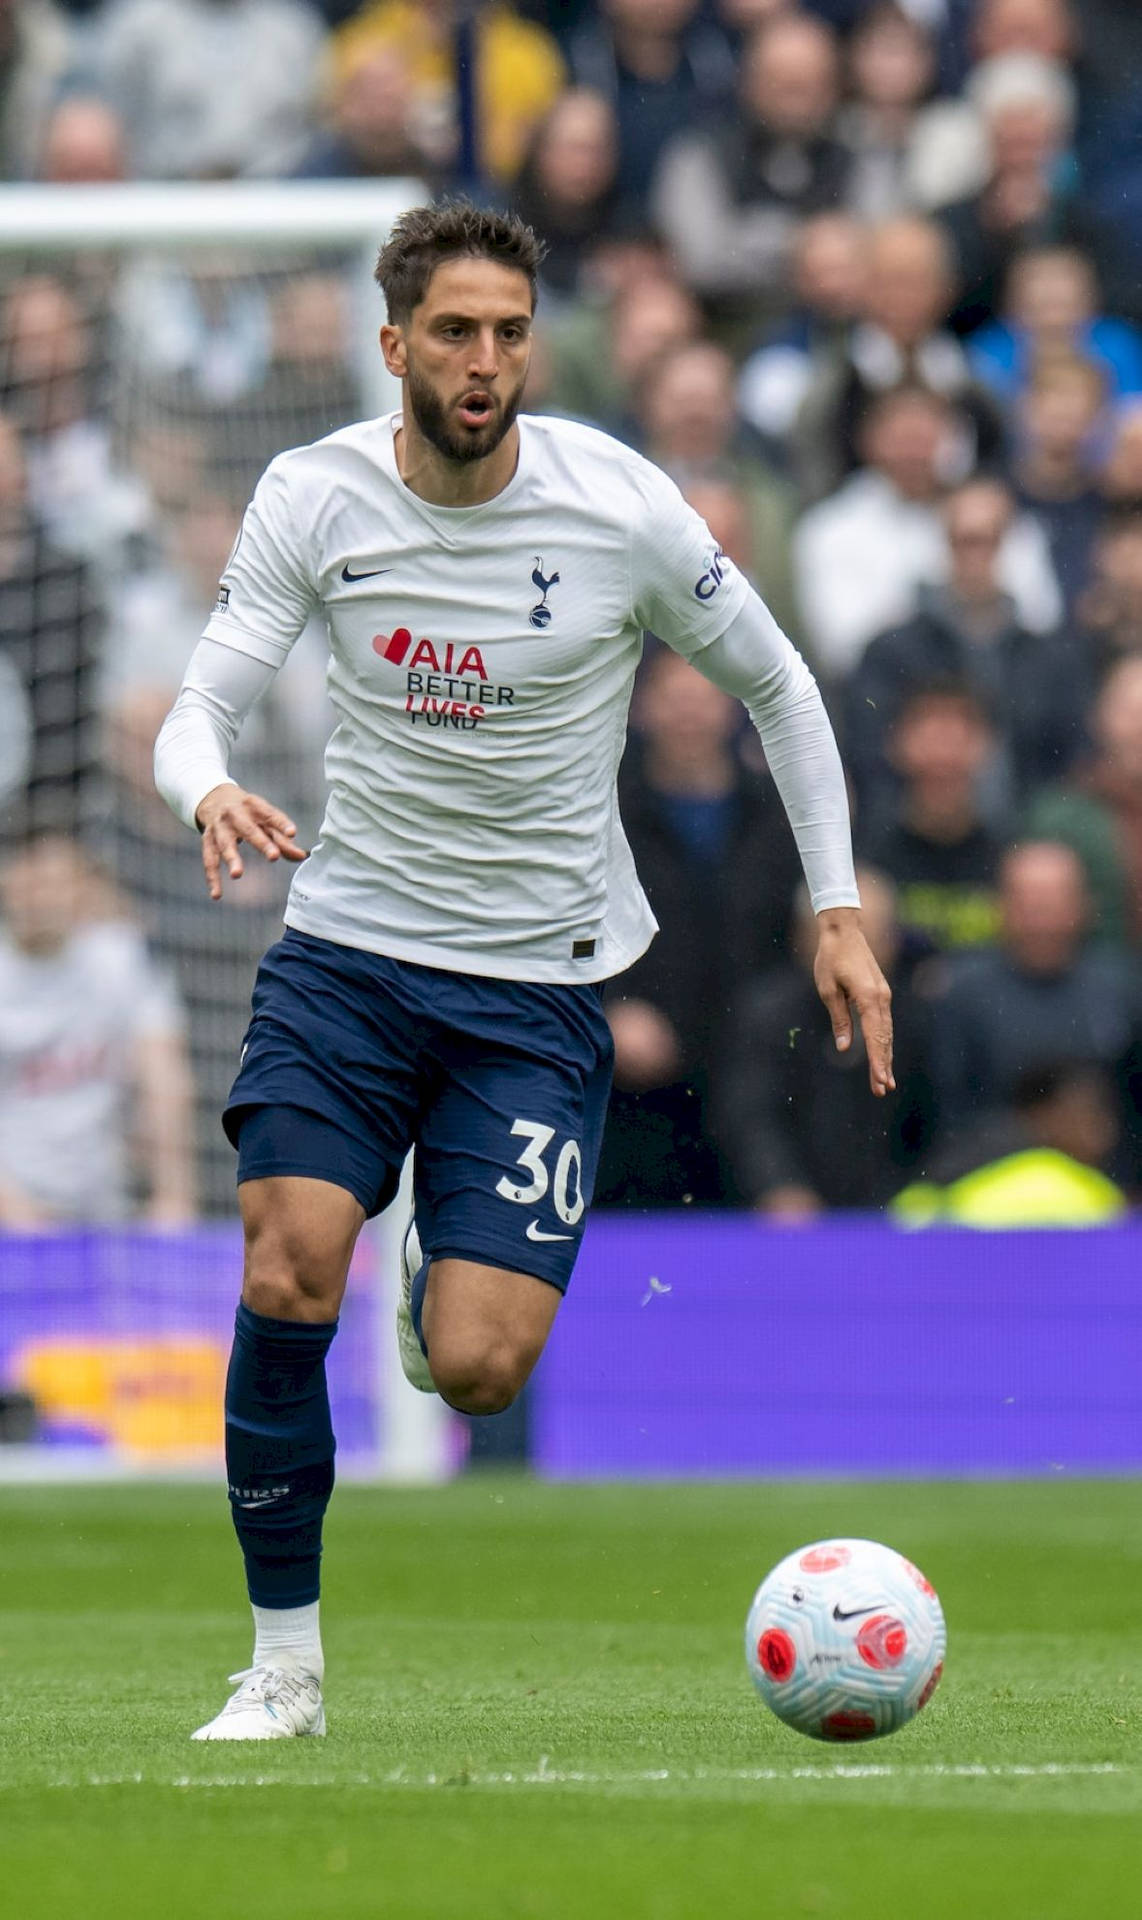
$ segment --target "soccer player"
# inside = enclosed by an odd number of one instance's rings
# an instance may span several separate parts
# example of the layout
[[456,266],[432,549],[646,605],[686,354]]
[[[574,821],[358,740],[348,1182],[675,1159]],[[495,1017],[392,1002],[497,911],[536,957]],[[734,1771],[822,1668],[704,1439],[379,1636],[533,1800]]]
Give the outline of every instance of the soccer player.
[[[843,1048],[860,1014],[874,1095],[892,1087],[889,992],[861,932],[841,763],[814,680],[763,604],[664,474],[602,432],[567,420],[520,416],[542,243],[519,220],[453,202],[411,211],[397,222],[376,268],[388,311],[380,349],[402,386],[403,408],[276,457],[255,489],[212,616],[156,745],[156,784],[185,825],[199,827],[210,897],[243,874],[242,842],[270,860],[297,861],[282,940],[266,953],[224,1126],[236,1147],[246,1266],[225,1398],[229,1495],[256,1623],[253,1660],[227,1704],[195,1739],[264,1739],[324,1732],[318,1613],[321,1527],[333,1482],[334,1444],[324,1372],[354,1243],[365,1220],[390,1203],[407,1150],[414,1148],[414,1212],[405,1236],[398,1331],[408,1379],[472,1415],[505,1409],[530,1376],[571,1276],[591,1195],[609,1084],[611,1045],[599,991],[643,951],[656,929],[616,816],[615,778],[644,628],[653,631],[749,708],[794,830],[819,923],[816,979]],[[285,813],[228,778],[228,753],[242,721],[317,608],[330,630],[329,688],[339,721],[327,750],[328,804],[317,845],[305,855]]]

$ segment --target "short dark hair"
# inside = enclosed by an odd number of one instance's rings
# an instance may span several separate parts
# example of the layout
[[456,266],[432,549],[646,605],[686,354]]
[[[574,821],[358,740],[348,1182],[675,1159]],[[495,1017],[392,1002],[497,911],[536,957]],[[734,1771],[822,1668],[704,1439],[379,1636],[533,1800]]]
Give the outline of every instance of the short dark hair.
[[997,724],[991,705],[980,690],[967,679],[952,674],[935,676],[915,682],[905,690],[898,704],[894,725],[899,728],[930,705],[940,704],[953,705],[985,727],[992,728]]
[[467,257],[488,259],[524,274],[530,285],[532,310],[536,301],[538,270],[547,249],[532,229],[514,214],[480,208],[463,199],[451,199],[409,210],[399,217],[379,255],[374,277],[384,294],[390,324],[404,324],[425,297],[434,270],[448,260]]
[[1107,1097],[1112,1091],[1105,1069],[1096,1061],[1085,1058],[1044,1058],[1024,1068],[1017,1074],[1009,1096],[1011,1106],[1016,1113],[1030,1112],[1079,1086],[1094,1086]]

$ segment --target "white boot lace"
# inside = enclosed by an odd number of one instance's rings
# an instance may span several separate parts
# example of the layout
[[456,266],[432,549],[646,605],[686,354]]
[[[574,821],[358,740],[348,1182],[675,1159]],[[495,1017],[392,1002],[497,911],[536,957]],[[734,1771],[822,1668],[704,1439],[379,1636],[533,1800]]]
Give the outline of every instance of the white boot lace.
[[304,1677],[298,1673],[275,1666],[256,1666],[229,1675],[229,1683],[238,1686],[239,1690],[228,1704],[228,1708],[281,1701],[288,1706],[295,1704],[303,1689]]

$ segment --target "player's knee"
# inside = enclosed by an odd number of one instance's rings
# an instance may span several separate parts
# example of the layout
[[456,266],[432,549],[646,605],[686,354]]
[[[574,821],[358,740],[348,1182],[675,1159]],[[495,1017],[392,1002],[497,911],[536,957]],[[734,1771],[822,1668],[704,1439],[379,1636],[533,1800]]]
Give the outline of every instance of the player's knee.
[[490,1344],[478,1350],[432,1345],[429,1354],[429,1366],[438,1390],[446,1401],[459,1411],[472,1415],[491,1415],[506,1410],[516,1398],[531,1367],[507,1345]]
[[332,1270],[326,1254],[306,1245],[303,1238],[278,1225],[247,1230],[243,1299],[251,1310],[266,1317],[294,1321],[324,1321],[335,1311],[341,1276]]

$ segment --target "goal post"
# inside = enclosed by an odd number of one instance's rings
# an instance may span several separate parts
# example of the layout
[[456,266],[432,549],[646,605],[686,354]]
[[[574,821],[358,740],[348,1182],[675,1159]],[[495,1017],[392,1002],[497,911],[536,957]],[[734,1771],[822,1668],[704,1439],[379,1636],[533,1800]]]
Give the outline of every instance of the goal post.
[[371,181],[156,183],[66,186],[18,185],[0,188],[0,259],[7,268],[20,257],[39,262],[58,254],[140,249],[175,254],[212,246],[248,248],[254,259],[277,252],[311,249],[324,253],[342,246],[353,263],[348,276],[355,307],[351,341],[365,413],[379,413],[392,404],[396,388],[377,350],[378,291],[373,277],[377,254],[397,216],[425,199],[427,190],[413,179]]
[[[178,1383],[174,1352],[181,1323],[198,1357],[183,1370],[201,1383],[217,1328],[194,1324],[197,1273],[202,1299],[216,1287],[217,1244],[234,1226],[234,1159],[217,1119],[238,1055],[257,958],[280,932],[284,876],[256,864],[216,910],[204,900],[197,845],[155,796],[149,761],[154,735],[213,604],[218,580],[254,482],[273,453],[390,409],[400,400],[377,343],[384,301],[373,277],[378,253],[398,215],[428,196],[416,179],[0,187],[0,454],[14,442],[22,472],[0,507],[20,518],[21,540],[0,540],[0,598],[9,615],[0,640],[0,694],[24,740],[5,752],[14,778],[0,782],[0,854],[39,828],[71,837],[108,887],[111,911],[144,931],[157,972],[171,989],[192,1071],[195,1222],[185,1233],[145,1240],[156,1275],[166,1262],[154,1342],[156,1372]],[[67,1380],[128,1377],[146,1343],[147,1286],[138,1286],[139,1220],[149,1175],[131,1137],[133,1188],[124,1207],[122,1256],[113,1257],[115,1223],[77,1215],[60,1247],[68,1276],[55,1288],[44,1251],[3,1261],[4,1323],[23,1329],[16,1345],[0,1331],[0,1389],[35,1379],[48,1408],[44,1430],[86,1432],[95,1455],[111,1427],[80,1410],[68,1428]],[[391,1324],[408,1173],[399,1202],[366,1231],[358,1267],[368,1298],[351,1319],[357,1353],[349,1396],[368,1383],[355,1469],[406,1479],[440,1478],[454,1464],[457,1434],[444,1409],[399,1381]],[[236,777],[285,804],[310,844],[322,814],[324,746],[333,722],[324,691],[326,635],[314,621],[244,729],[232,762]],[[193,1465],[206,1412],[183,1448],[173,1404],[151,1422],[159,1446],[106,1444],[108,1469]],[[37,1330],[35,1302],[15,1307],[22,1275],[53,1305]],[[0,1473],[15,1468],[17,1450],[0,1446]],[[124,1390],[138,1401],[145,1388],[133,1375]]]

